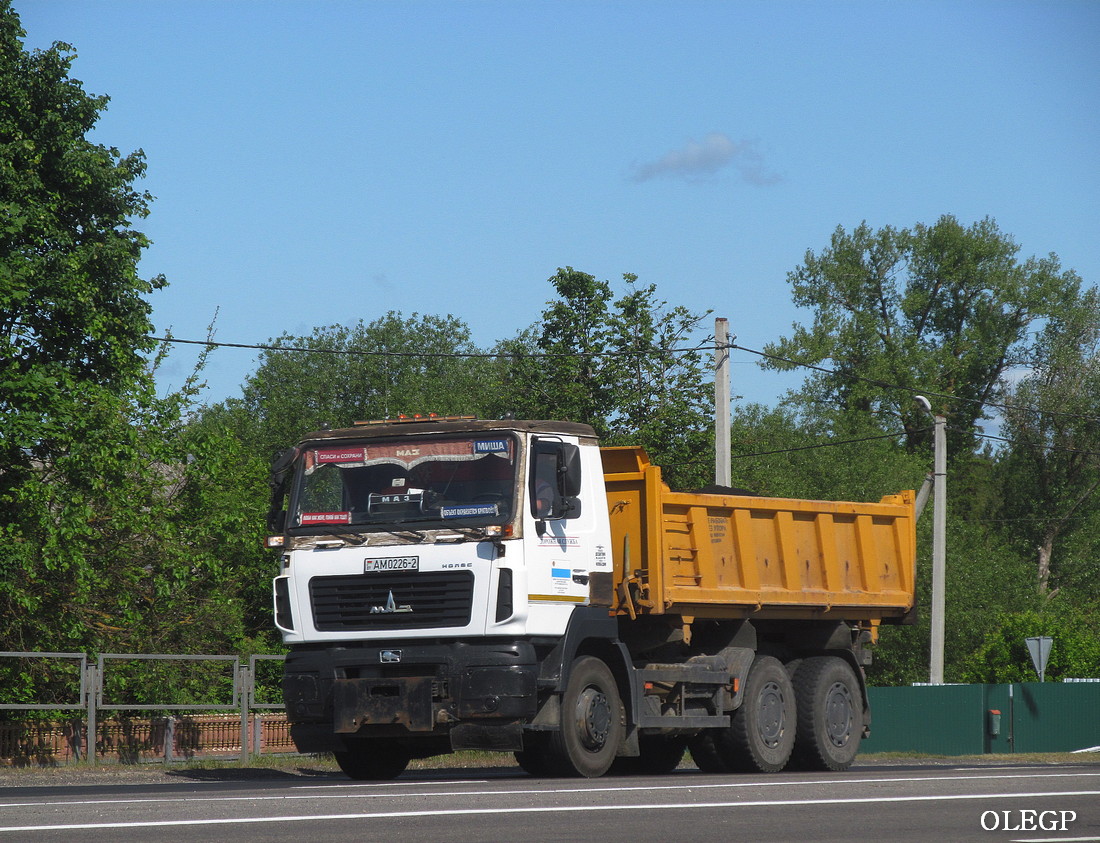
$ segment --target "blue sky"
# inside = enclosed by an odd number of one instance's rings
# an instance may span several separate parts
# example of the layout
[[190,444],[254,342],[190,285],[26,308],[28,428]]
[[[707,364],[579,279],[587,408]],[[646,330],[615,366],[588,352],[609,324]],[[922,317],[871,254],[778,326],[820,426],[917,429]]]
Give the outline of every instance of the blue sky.
[[[375,319],[389,311],[453,314],[467,322],[481,346],[512,336],[535,321],[553,292],[546,280],[566,264],[614,282],[627,271],[655,284],[666,301],[728,318],[738,344],[758,349],[809,316],[792,307],[786,277],[809,249],[822,249],[837,225],[907,226],[954,213],[965,225],[989,215],[1021,245],[1021,257],[1054,252],[1093,285],[1100,275],[1100,2],[495,2],[329,2],[174,0],[14,0],[31,48],[69,41],[79,54],[71,74],[91,93],[112,97],[93,137],[103,145],[146,152],[153,214],[137,226],[155,241],[141,263],[143,274],[165,273],[171,285],[151,297],[157,331],[200,340],[217,311],[217,340],[258,344],[282,333],[307,334],[316,326]],[[208,401],[235,395],[257,359],[254,351],[219,349],[207,366]],[[751,355],[736,353],[733,394],[768,404],[799,379],[757,369]],[[177,345],[160,377],[163,390],[179,385],[191,369],[197,350]]]

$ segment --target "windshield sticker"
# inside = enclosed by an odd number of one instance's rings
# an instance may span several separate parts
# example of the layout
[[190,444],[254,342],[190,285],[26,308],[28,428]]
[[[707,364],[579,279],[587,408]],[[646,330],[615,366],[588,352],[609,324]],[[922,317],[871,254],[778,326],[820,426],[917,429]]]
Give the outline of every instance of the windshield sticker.
[[493,454],[502,453],[507,454],[510,450],[510,440],[501,439],[477,441],[474,444],[474,452],[477,454]]
[[327,524],[347,524],[351,523],[351,512],[318,512],[316,513],[302,513],[300,520],[300,525],[304,526],[308,525]]
[[440,509],[440,514],[443,519],[460,518],[489,517],[494,517],[499,514],[498,505],[495,503],[483,503],[458,506],[445,506]]
[[320,449],[315,452],[317,463],[355,463],[362,462],[365,458],[366,449],[361,447],[356,448],[336,449]]
[[366,449],[365,464],[393,463],[410,468],[427,461],[469,461],[484,456],[474,451],[475,443],[468,438],[459,440],[417,441],[402,443],[371,444]]
[[389,494],[370,493],[367,498],[367,513],[372,514],[406,514],[410,509],[415,512],[423,512],[424,498],[423,490],[415,489],[408,489],[405,493]]

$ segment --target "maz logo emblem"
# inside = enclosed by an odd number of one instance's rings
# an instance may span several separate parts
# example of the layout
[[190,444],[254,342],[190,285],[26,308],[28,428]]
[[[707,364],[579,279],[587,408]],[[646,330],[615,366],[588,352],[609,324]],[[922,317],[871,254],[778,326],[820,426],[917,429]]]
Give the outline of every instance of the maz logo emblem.
[[395,602],[392,590],[389,590],[388,597],[385,605],[377,605],[370,607],[370,614],[413,613],[413,608],[408,604],[398,606]]
[[379,655],[381,663],[400,663],[402,656],[402,650],[382,650]]

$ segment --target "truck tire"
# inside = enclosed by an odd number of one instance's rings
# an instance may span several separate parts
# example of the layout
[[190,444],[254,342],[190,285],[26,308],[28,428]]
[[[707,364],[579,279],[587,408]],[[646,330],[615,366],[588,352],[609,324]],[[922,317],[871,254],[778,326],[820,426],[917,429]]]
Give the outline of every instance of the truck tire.
[[549,751],[547,736],[528,733],[524,737],[524,750],[514,752],[514,757],[521,768],[531,776],[540,778],[553,777],[559,775]]
[[792,763],[800,769],[842,771],[848,769],[858,752],[863,730],[863,705],[860,684],[851,666],[840,657],[814,657],[805,659],[798,667],[793,679],[798,709],[796,740]]
[[385,780],[394,778],[407,768],[411,756],[407,749],[392,741],[376,740],[358,740],[353,743],[349,741],[350,749],[333,753],[340,769],[349,777],[356,780]]
[[791,679],[781,662],[771,656],[758,656],[751,665],[745,684],[743,704],[732,713],[730,727],[718,733],[717,744],[724,760],[731,770],[741,772],[779,772],[787,766],[795,743],[797,721],[795,695]]
[[726,762],[723,752],[719,747],[719,734],[726,730],[707,729],[690,738],[688,745],[688,749],[693,761],[701,772],[714,774],[719,773],[728,773],[732,770]]
[[578,659],[573,666],[561,702],[561,730],[551,734],[548,746],[548,758],[557,774],[566,776],[599,777],[606,773],[614,761],[625,734],[624,713],[620,695],[613,675],[605,663],[597,658],[586,656]]

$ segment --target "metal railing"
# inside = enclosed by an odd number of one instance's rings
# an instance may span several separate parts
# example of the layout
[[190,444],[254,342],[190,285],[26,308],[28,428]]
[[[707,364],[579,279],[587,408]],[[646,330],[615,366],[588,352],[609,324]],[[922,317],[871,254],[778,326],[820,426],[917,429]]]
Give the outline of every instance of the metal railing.
[[[252,711],[283,709],[283,703],[260,702],[257,698],[256,673],[259,661],[285,661],[284,655],[251,655],[245,665],[239,656],[223,655],[119,654],[103,653],[94,662],[84,653],[58,652],[28,652],[0,651],[0,659],[46,659],[75,662],[78,670],[77,687],[73,688],[77,701],[70,703],[23,702],[19,703],[0,702],[0,711],[83,711],[84,727],[81,735],[75,736],[72,745],[74,756],[93,764],[97,762],[97,725],[101,712],[153,711],[174,712],[239,712],[241,758],[260,754],[262,719],[249,722]],[[228,672],[221,677],[231,698],[223,702],[159,702],[154,695],[150,702],[119,702],[108,699],[106,679],[109,667],[125,662],[224,664]],[[164,761],[173,760],[176,718],[168,714],[165,719]],[[157,689],[147,689],[156,695]],[[0,700],[4,693],[0,688]]]

